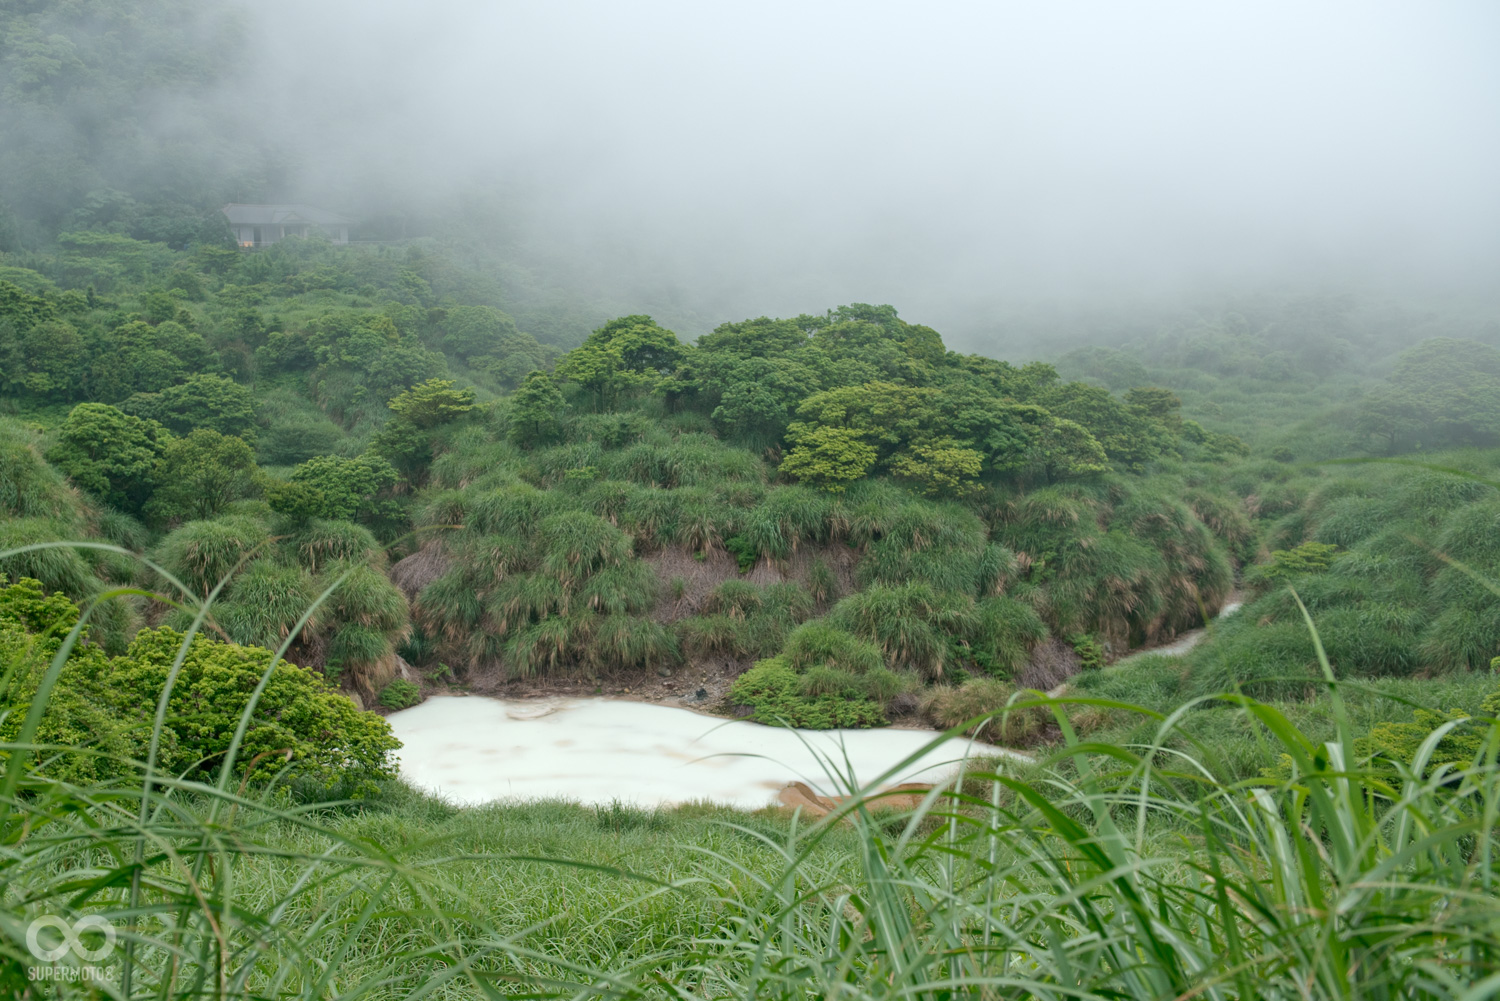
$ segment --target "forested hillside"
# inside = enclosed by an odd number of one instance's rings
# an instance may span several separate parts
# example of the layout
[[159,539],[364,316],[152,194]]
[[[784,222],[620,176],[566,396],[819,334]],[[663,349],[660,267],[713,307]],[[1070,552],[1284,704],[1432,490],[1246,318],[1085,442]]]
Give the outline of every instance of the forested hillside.
[[[1142,326],[1121,316],[1117,341],[1026,364],[948,350],[940,333],[884,306],[842,305],[816,315],[725,322],[692,341],[639,314],[580,327],[590,300],[540,286],[465,238],[392,240],[404,226],[372,218],[354,247],[292,238],[266,250],[236,250],[218,208],[226,200],[272,196],[282,181],[247,120],[182,111],[194,134],[128,110],[166,92],[206,108],[238,71],[203,55],[205,45],[243,42],[243,26],[226,10],[161,2],[137,12],[100,0],[77,12],[23,6],[6,13],[4,59],[8,169],[0,172],[0,390],[6,470],[4,539],[7,549],[61,539],[102,539],[148,558],[154,569],[101,549],[35,549],[5,558],[4,569],[82,602],[118,584],[217,594],[213,624],[227,640],[274,647],[294,635],[291,658],[373,701],[398,672],[489,688],[517,679],[570,680],[616,691],[667,676],[704,681],[723,708],[816,725],[874,723],[943,706],[955,685],[1003,698],[1011,685],[1050,688],[1077,671],[1204,624],[1254,563],[1328,531],[1294,510],[1328,495],[1310,461],[1492,445],[1500,438],[1500,365],[1494,317],[1481,310],[1385,306],[1336,295],[1243,297]],[[100,608],[96,640],[119,652],[142,625],[186,622],[189,615],[137,597]],[[1399,656],[1403,673],[1478,661],[1428,647]],[[302,612],[336,580],[338,587],[299,632]],[[1471,646],[1495,639],[1490,626],[1470,624]]]
[[[295,639],[290,657],[373,701],[399,669],[486,688],[516,679],[573,680],[616,691],[664,676],[727,681],[752,667],[724,703],[767,720],[868,725],[942,705],[949,687],[995,681],[1048,689],[1080,669],[1204,624],[1253,563],[1330,531],[1297,507],[1340,489],[1297,460],[1487,445],[1500,433],[1500,353],[1476,341],[1436,337],[1376,366],[1388,374],[1359,380],[1316,361],[1351,349],[1347,324],[1278,334],[1295,303],[1253,330],[1233,316],[1207,356],[1205,347],[1112,348],[1069,355],[1063,369],[949,352],[937,331],[903,320],[891,306],[844,305],[820,315],[728,322],[691,344],[641,314],[610,320],[577,345],[543,342],[520,329],[475,274],[434,247],[343,247],[303,239],[248,253],[209,239],[181,249],[108,231],[62,232],[51,249],[6,254],[0,274],[8,548],[58,539],[103,538],[148,557],[164,577],[99,550],[38,550],[6,558],[5,571],[83,601],[114,583],[218,593],[213,620],[228,640],[276,647],[332,581],[342,582]],[[186,620],[139,598],[102,614],[99,641],[119,650],[140,625]],[[1358,670],[1404,673],[1481,661],[1428,646]],[[1267,418],[1204,388],[1206,379],[1279,410],[1275,424],[1318,423],[1310,438],[1265,435]],[[1468,626],[1475,650],[1496,638],[1486,619]]]

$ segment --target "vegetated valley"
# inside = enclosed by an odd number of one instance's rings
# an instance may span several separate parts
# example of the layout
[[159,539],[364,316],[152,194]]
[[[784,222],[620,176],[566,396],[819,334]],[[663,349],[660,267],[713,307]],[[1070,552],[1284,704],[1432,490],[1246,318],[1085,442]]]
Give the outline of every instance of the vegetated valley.
[[[1500,798],[1500,326],[1492,312],[1329,293],[1219,296],[1117,339],[1024,362],[950,350],[940,333],[889,305],[837,304],[811,316],[731,318],[690,339],[643,315],[609,315],[577,290],[526,291],[463,241],[442,236],[341,245],[316,234],[247,250],[230,234],[211,181],[131,195],[104,183],[103,157],[72,166],[99,184],[9,174],[0,224],[0,966],[6,996],[490,996],[1483,997],[1500,971],[1494,823]],[[1028,752],[1032,764],[980,760],[913,810],[855,797],[824,821],[774,809],[587,807],[556,800],[459,809],[402,784],[386,713],[453,692],[631,696],[782,727],[934,726]],[[107,915],[114,933],[95,978],[38,980],[28,925],[42,915]],[[78,69],[46,69],[59,35],[33,32],[5,100],[40,116],[104,83]],[[85,54],[132,81],[129,48]],[[1203,641],[1177,655],[1152,650],[1203,628]],[[13,34],[37,19],[0,13]]]

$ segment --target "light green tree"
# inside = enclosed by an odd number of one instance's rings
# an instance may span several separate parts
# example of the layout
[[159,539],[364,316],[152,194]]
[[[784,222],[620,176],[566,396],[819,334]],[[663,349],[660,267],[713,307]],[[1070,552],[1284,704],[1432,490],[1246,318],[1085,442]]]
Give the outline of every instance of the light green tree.
[[565,402],[552,377],[547,372],[533,371],[512,395],[507,436],[512,443],[528,450],[555,441],[561,427],[561,417],[565,408]]
[[1061,418],[1054,418],[1043,425],[1032,455],[1033,461],[1040,467],[1047,483],[1054,483],[1065,479],[1102,473],[1108,468],[1105,450],[1089,431],[1079,423]]
[[978,450],[964,446],[952,438],[939,438],[927,443],[913,445],[893,459],[890,465],[893,473],[916,484],[927,495],[963,496],[979,488],[976,481],[982,470],[984,457]]
[[388,405],[395,414],[418,428],[429,430],[457,420],[475,409],[475,395],[472,389],[454,389],[454,380],[433,378],[413,386],[396,396]]
[[867,475],[880,457],[877,449],[866,442],[860,432],[847,428],[794,423],[788,431],[788,439],[794,447],[779,466],[780,472],[833,492],[841,492],[851,483]]

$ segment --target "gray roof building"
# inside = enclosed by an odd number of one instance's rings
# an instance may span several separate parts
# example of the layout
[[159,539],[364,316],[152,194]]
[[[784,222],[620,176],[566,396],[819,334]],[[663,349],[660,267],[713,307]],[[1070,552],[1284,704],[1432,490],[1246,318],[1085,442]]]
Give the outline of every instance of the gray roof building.
[[302,204],[256,204],[232,203],[222,209],[241,248],[268,246],[288,237],[296,236],[305,238],[319,231],[336,244],[348,244],[348,232],[353,220],[329,211]]

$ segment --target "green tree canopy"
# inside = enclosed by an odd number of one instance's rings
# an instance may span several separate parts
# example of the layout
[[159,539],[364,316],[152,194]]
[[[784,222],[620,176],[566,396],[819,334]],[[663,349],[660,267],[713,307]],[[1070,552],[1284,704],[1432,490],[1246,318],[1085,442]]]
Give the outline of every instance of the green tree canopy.
[[198,428],[207,428],[254,443],[256,435],[256,411],[252,390],[221,375],[200,373],[188,377],[183,383],[166,387],[155,393],[138,393],[121,404],[122,411],[156,421],[181,437]]
[[136,515],[150,498],[157,482],[159,464],[173,438],[158,422],[127,414],[106,404],[86,403],[74,407],[59,430],[57,444],[48,452],[48,459],[81,488],[122,511]]
[[89,364],[88,348],[84,338],[72,324],[58,320],[48,320],[18,329],[13,321],[0,320],[0,390],[18,395],[30,395],[44,399],[59,400],[77,399],[85,394]]
[[[1175,407],[1156,389],[1137,397],[1139,403],[1135,405],[1117,398],[1104,388],[1079,382],[1059,383],[1045,393],[1039,402],[1058,417],[1073,421],[1085,428],[1101,445],[1110,461],[1138,470],[1160,458],[1176,453],[1176,427],[1169,423],[1175,416]],[[1162,411],[1162,417],[1155,416],[1153,409]]]
[[391,400],[388,406],[398,417],[423,430],[429,430],[455,421],[474,410],[475,395],[472,389],[454,389],[455,382],[450,379],[429,379],[421,384],[412,386]]
[[557,367],[558,378],[579,384],[590,395],[598,412],[610,409],[627,393],[650,392],[662,384],[675,370],[686,350],[673,332],[660,327],[649,316],[633,315],[612,320],[592,333],[580,347],[564,355]]
[[751,357],[734,361],[716,373],[716,386],[720,388],[718,405],[713,409],[711,417],[716,427],[727,437],[755,444],[771,444],[782,437],[798,405],[818,389],[818,378],[810,368],[795,360]]
[[1027,458],[1042,469],[1046,482],[1053,483],[1063,479],[1092,475],[1107,470],[1105,450],[1089,431],[1079,423],[1062,418],[1050,418],[1041,425],[1040,434]]
[[385,460],[410,482],[421,483],[434,457],[434,441],[443,428],[462,419],[475,409],[473,390],[453,388],[453,380],[430,379],[401,393],[390,402],[391,417],[370,442],[369,451]]
[[518,330],[513,319],[499,310],[486,306],[460,306],[447,309],[440,325],[443,333],[439,344],[446,353],[463,361],[474,370],[488,373],[506,388],[514,388],[533,370],[544,368],[553,357],[553,353],[541,345],[530,335]]
[[209,428],[201,428],[168,443],[156,468],[155,477],[159,485],[147,508],[148,514],[161,521],[211,518],[233,501],[249,494],[254,484],[255,464],[250,446],[240,438],[223,435]]
[[531,449],[553,442],[559,434],[565,402],[552,377],[544,371],[534,371],[528,375],[523,383],[511,396],[507,438],[521,448]]
[[108,401],[123,401],[135,393],[154,393],[182,381],[191,373],[205,369],[211,361],[210,349],[199,335],[173,320],[154,326],[138,320],[122,324],[106,334],[94,354],[89,385],[94,397]]
[[365,454],[355,458],[332,456],[317,456],[298,465],[291,473],[291,482],[305,488],[299,491],[277,493],[270,499],[273,510],[303,518],[314,517],[326,519],[354,520],[361,515],[372,513],[371,505],[378,494],[394,485],[400,479],[397,471],[379,455]]
[[21,287],[9,281],[0,280],[0,322],[8,322],[18,329],[28,329],[37,324],[56,318],[56,307],[44,297],[33,295]]
[[445,352],[466,361],[475,355],[496,355],[506,339],[518,336],[519,332],[512,318],[499,310],[486,306],[459,306],[447,309],[445,317],[441,324],[442,332],[441,344]]
[[1500,350],[1474,341],[1439,337],[1422,343],[1404,354],[1384,386],[1368,393],[1358,407],[1353,426],[1362,433],[1379,439],[1389,453],[1411,448],[1490,444],[1500,437]]

